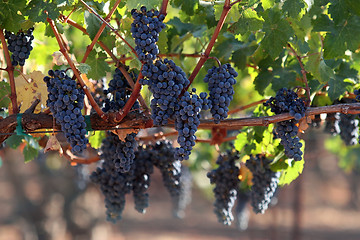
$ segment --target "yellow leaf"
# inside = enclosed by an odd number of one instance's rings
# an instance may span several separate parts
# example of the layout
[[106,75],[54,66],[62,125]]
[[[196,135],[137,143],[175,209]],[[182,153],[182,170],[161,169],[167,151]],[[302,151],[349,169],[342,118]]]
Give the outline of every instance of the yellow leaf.
[[63,153],[63,151],[60,144],[55,135],[52,135],[49,139],[47,143],[45,148],[44,149],[44,153],[48,152],[46,151],[52,151],[50,150],[57,151],[60,153],[60,157]]
[[125,141],[125,139],[128,134],[135,133],[137,134],[139,131],[139,129],[117,129],[115,130],[111,130],[114,134],[118,135],[118,136],[121,141]]
[[16,91],[17,95],[17,103],[21,108],[20,112],[23,112],[28,109],[35,100],[39,98],[40,102],[37,106],[34,112],[37,113],[41,112],[41,105],[46,106],[47,95],[48,95],[46,83],[42,79],[46,76],[39,71],[35,71],[26,75],[20,75],[15,78]]

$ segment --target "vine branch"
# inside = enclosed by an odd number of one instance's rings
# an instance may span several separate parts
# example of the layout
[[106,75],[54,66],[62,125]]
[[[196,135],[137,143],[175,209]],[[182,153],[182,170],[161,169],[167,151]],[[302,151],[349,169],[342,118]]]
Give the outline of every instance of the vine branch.
[[7,68],[5,69],[8,73],[11,91],[10,99],[12,104],[12,111],[15,115],[19,111],[17,103],[17,98],[15,82],[14,75],[14,67],[13,67],[9,52],[4,34],[3,35],[3,30],[4,29],[0,28],[0,38],[3,48],[3,53],[4,53],[7,64]]
[[[144,129],[153,127],[151,118],[150,117],[140,113],[131,112],[122,119],[121,124],[111,119],[115,119],[117,113],[109,113],[110,116],[108,121],[106,121],[95,114],[90,115],[90,120],[92,129],[97,130],[107,130],[115,128],[120,129]],[[232,130],[236,130],[246,126],[266,126],[272,123],[293,119],[294,118],[287,113],[270,116],[227,119],[216,124],[211,120],[201,120],[199,128],[202,129],[212,129],[216,127]],[[50,129],[61,130],[60,126],[56,124],[53,125],[53,116],[43,113],[38,114],[30,113],[24,113],[22,119],[23,129],[28,133],[41,129]],[[309,107],[306,111],[306,116],[317,115],[323,113],[333,113],[340,112],[346,114],[360,114],[360,103],[347,103],[345,104],[341,104],[319,107]],[[17,125],[17,115],[14,114],[0,120],[0,143],[2,143],[7,137],[13,133]],[[167,127],[173,128],[174,124],[168,124]]]

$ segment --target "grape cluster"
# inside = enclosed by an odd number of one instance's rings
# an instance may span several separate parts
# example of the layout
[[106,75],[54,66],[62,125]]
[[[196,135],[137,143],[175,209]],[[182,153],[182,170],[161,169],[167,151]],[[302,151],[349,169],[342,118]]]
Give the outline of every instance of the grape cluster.
[[267,209],[270,202],[278,186],[280,174],[280,172],[274,172],[270,169],[270,165],[272,160],[268,159],[263,155],[258,154],[255,156],[250,154],[250,159],[246,161],[246,167],[251,171],[253,176],[252,181],[253,184],[251,188],[250,199],[251,197],[251,204],[255,213],[264,213]]
[[135,156],[135,152],[137,148],[137,143],[135,139],[136,134],[134,133],[128,134],[124,140],[125,141],[121,141],[117,135],[109,132],[107,138],[103,139],[101,148],[102,154],[102,159],[111,159],[113,162],[115,167],[118,171],[123,173],[129,171],[134,161]]
[[339,113],[335,113],[336,117],[334,118],[338,119],[334,122],[335,132],[339,134],[341,138],[345,143],[347,145],[354,145],[358,143],[359,131],[359,121],[360,120],[356,119],[356,115],[347,114]]
[[293,91],[285,88],[281,88],[277,93],[275,97],[272,97],[264,103],[264,106],[270,106],[272,112],[276,113],[274,114],[288,113],[296,119],[293,119],[276,123],[274,131],[275,132],[275,136],[281,139],[281,143],[285,149],[285,153],[288,158],[292,158],[297,161],[301,161],[303,152],[301,150],[302,144],[297,134],[299,129],[297,124],[300,119],[305,116],[306,107],[304,101],[298,97],[298,95]]
[[298,97],[297,93],[293,91],[286,88],[281,88],[277,93],[275,97],[272,97],[264,103],[264,106],[270,106],[272,112],[276,114],[286,113],[289,112],[291,116],[293,116],[297,121],[304,117],[305,115],[306,107],[304,101]]
[[86,127],[85,119],[82,115],[81,111],[84,106],[84,91],[76,86],[76,82],[69,77],[63,70],[49,70],[48,75],[50,75],[43,78],[47,85],[48,94],[47,105],[50,109],[57,123],[61,125],[61,130],[65,133],[65,137],[72,147],[71,151],[74,153],[81,153],[86,147],[88,140],[85,136],[87,132]]
[[237,195],[237,201],[235,209],[235,213],[236,219],[237,228],[242,231],[246,230],[248,226],[250,213],[249,212],[248,205],[247,205],[250,200],[250,195],[248,191],[240,190],[238,190]]
[[135,50],[137,54],[140,61],[154,61],[159,53],[158,47],[156,43],[158,40],[159,34],[163,28],[167,27],[162,21],[166,18],[162,13],[160,16],[158,11],[151,10],[147,11],[146,7],[142,6],[139,11],[134,8],[131,12],[132,17],[134,20],[131,26],[131,32],[136,44]]
[[143,65],[142,73],[143,77],[139,82],[144,85],[148,85],[149,89],[153,95],[150,105],[151,109],[151,116],[153,120],[155,126],[163,126],[168,123],[168,119],[172,117],[175,112],[175,108],[177,104],[178,98],[184,87],[190,83],[182,69],[175,64],[172,60],[165,59],[163,60],[158,60],[153,64],[149,62]]
[[145,209],[149,206],[149,196],[147,192],[150,185],[150,176],[153,172],[153,167],[151,150],[150,150],[143,146],[141,146],[135,154],[134,167],[134,177],[132,185],[133,195],[134,196],[135,208],[139,213],[145,213]]
[[179,196],[177,204],[174,204],[174,208],[173,210],[174,216],[178,218],[182,218],[185,216],[185,212],[184,212],[187,205],[191,202],[192,196],[192,176],[190,170],[187,166],[183,165],[181,166],[181,170],[180,185],[181,183],[180,190],[180,196]]
[[[176,149],[175,158],[179,160],[188,160],[192,149],[195,144],[196,137],[195,134],[200,123],[200,112],[204,104],[204,100],[195,93],[196,89],[193,89],[193,93],[185,92],[184,94],[180,99],[175,109],[175,128],[178,132],[178,138],[177,140],[180,147]],[[206,98],[206,95],[201,94],[202,98]]]
[[220,154],[216,162],[220,166],[216,169],[208,172],[207,176],[210,180],[211,184],[216,184],[215,188],[213,190],[215,196],[214,211],[219,221],[225,225],[230,225],[234,218],[232,213],[232,209],[235,203],[239,181],[238,174],[239,176],[239,168],[235,165],[235,161],[239,159],[239,152],[233,149],[231,150],[227,150],[227,152]]
[[204,79],[204,82],[208,83],[209,97],[212,106],[210,111],[214,119],[215,123],[219,123],[222,120],[226,119],[228,115],[228,110],[229,105],[233,98],[234,92],[233,86],[236,82],[235,78],[238,76],[238,73],[233,69],[229,63],[228,63],[216,68],[215,66],[208,70],[208,72]]
[[[102,92],[106,95],[111,95],[110,98],[105,100],[105,104],[103,108],[103,112],[107,112],[111,110],[116,111],[123,108],[130,97],[132,91],[125,77],[122,73],[118,68],[115,68],[115,73],[112,80],[110,80],[108,89]],[[138,101],[136,101],[132,107],[132,110],[139,110],[140,106]],[[137,75],[135,73],[131,72],[130,71],[130,75],[132,79],[137,79]]]
[[171,142],[167,141],[160,141],[155,144],[152,148],[153,152],[153,163],[160,171],[162,175],[163,182],[165,186],[169,192],[175,209],[177,209],[181,194],[181,162],[178,160],[174,159],[175,148],[173,147]]
[[339,121],[339,119],[340,115],[338,115],[335,113],[327,113],[326,120],[325,129],[324,127],[324,132],[328,133],[334,136],[340,133],[337,131],[340,129],[335,128],[335,122]]
[[134,170],[127,172],[119,172],[118,169],[110,155],[104,153],[102,156],[103,161],[101,167],[99,167],[91,174],[90,178],[93,183],[101,185],[100,186],[101,191],[105,198],[105,205],[106,209],[107,220],[114,223],[122,218],[122,213],[124,209],[125,205],[125,195],[130,193],[132,189],[132,185],[134,178]]
[[12,60],[12,65],[14,66],[21,65],[19,66],[24,66],[25,62],[25,60],[29,58],[30,53],[33,48],[31,45],[33,38],[34,40],[33,32],[34,28],[29,28],[26,33],[21,31],[20,31],[16,34],[12,33],[9,31],[5,30],[5,37],[7,41],[9,51],[12,52],[11,58]]

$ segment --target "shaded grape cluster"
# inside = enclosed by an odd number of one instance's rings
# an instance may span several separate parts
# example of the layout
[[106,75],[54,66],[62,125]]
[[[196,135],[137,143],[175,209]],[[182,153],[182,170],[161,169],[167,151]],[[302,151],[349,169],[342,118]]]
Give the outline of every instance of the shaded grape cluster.
[[250,159],[246,160],[246,167],[251,171],[253,176],[252,181],[253,185],[252,185],[250,194],[251,204],[255,213],[263,213],[267,210],[273,196],[278,186],[280,174],[280,172],[274,172],[270,169],[270,165],[272,160],[268,159],[263,155],[258,154],[256,155],[250,155]]
[[234,149],[232,149],[220,154],[216,162],[219,165],[218,168],[208,172],[207,176],[210,180],[211,184],[215,184],[215,188],[213,190],[215,196],[214,211],[219,221],[225,225],[231,225],[231,222],[235,219],[232,213],[232,209],[236,201],[238,185],[240,181],[238,177],[239,173],[239,168],[235,164],[240,157],[239,152]]
[[104,159],[111,159],[114,163],[115,168],[120,172],[124,173],[130,171],[131,167],[133,164],[135,157],[135,152],[137,148],[137,142],[135,138],[136,134],[134,133],[128,134],[123,141],[119,139],[118,135],[109,132],[106,138],[103,139],[101,149],[102,154],[100,155]]
[[[193,89],[193,93],[186,92],[181,97],[178,102],[175,109],[175,128],[178,132],[178,138],[177,140],[180,147],[176,149],[175,158],[179,160],[188,160],[191,153],[191,151],[195,145],[196,136],[195,135],[196,132],[200,123],[200,112],[204,104],[204,100],[195,93],[196,89]],[[206,95],[200,95],[206,99]]]
[[[117,67],[113,76],[113,79],[110,80],[108,89],[102,91],[106,95],[110,95],[110,97],[105,100],[104,106],[102,110],[105,112],[111,111],[117,111],[123,108],[130,97],[130,96],[132,92],[131,88],[125,77],[122,73]],[[132,110],[139,110],[140,106],[138,101],[136,101],[132,107]],[[135,73],[131,72],[129,73],[131,78],[136,80],[137,79],[137,75]]]
[[248,204],[250,201],[250,195],[249,191],[242,190],[238,190],[237,195],[237,200],[235,208],[235,215],[237,228],[242,231],[247,229],[248,227],[249,220],[250,214],[248,206]]
[[153,172],[153,165],[152,158],[153,156],[151,150],[150,150],[144,146],[140,146],[135,154],[134,167],[134,177],[132,185],[133,194],[135,206],[136,210],[141,213],[145,213],[146,209],[149,205],[149,195],[147,191],[150,185],[151,180],[150,176]]
[[153,153],[153,164],[160,170],[162,177],[164,185],[170,194],[173,204],[174,208],[177,208],[178,204],[180,200],[181,192],[181,185],[180,181],[181,175],[181,161],[175,159],[174,156],[175,152],[175,148],[172,146],[172,142],[168,141],[159,141],[152,147]]
[[165,59],[163,60],[157,60],[154,64],[150,63],[147,63],[143,65],[142,73],[143,77],[139,82],[144,85],[148,85],[149,89],[153,95],[150,105],[151,109],[151,116],[153,120],[155,126],[163,126],[168,123],[168,119],[172,118],[175,113],[175,108],[177,104],[178,98],[184,88],[190,83],[182,69],[175,64],[172,60]]
[[85,119],[82,115],[81,111],[84,106],[84,93],[82,89],[77,87],[76,82],[69,77],[63,70],[49,70],[48,75],[50,75],[43,78],[47,85],[48,94],[47,105],[55,118],[57,124],[61,125],[61,130],[65,133],[65,137],[72,147],[71,151],[74,153],[81,153],[86,147],[88,140],[85,136],[87,132],[86,127]]
[[339,134],[341,138],[345,143],[347,145],[354,145],[358,143],[359,131],[359,121],[360,120],[356,119],[356,115],[346,114],[340,113],[336,113],[335,116],[336,121],[334,122],[335,132]]
[[114,162],[110,155],[106,154],[102,154],[103,161],[101,167],[99,167],[91,174],[90,178],[93,183],[100,185],[100,189],[105,198],[105,204],[106,210],[107,220],[114,223],[122,218],[122,213],[124,209],[125,205],[125,196],[130,193],[132,189],[132,185],[134,178],[134,168],[130,171],[126,172],[120,172]]
[[159,15],[159,11],[153,10],[147,11],[146,7],[142,6],[139,11],[134,8],[131,12],[132,18],[134,19],[131,25],[131,30],[132,36],[135,40],[136,45],[135,50],[137,54],[140,61],[154,61],[159,53],[158,47],[156,43],[159,39],[159,34],[163,28],[167,26],[162,22],[165,18],[164,14]]
[[211,103],[211,107],[210,111],[214,119],[215,123],[219,123],[222,119],[223,120],[227,118],[229,109],[228,110],[229,105],[233,98],[234,92],[233,86],[236,82],[235,78],[238,76],[238,73],[233,69],[229,63],[228,63],[216,68],[215,66],[208,70],[208,72],[204,79],[204,82],[208,83],[208,90],[210,91],[209,96]]
[[12,33],[9,31],[5,30],[5,39],[7,40],[8,46],[9,51],[12,52],[11,58],[12,60],[12,65],[14,66],[21,65],[19,66],[24,66],[25,62],[25,60],[29,58],[30,53],[33,48],[31,45],[33,38],[34,40],[33,32],[34,28],[29,28],[26,32],[20,31],[16,34]]
[[276,113],[274,114],[288,113],[295,118],[293,119],[276,123],[274,131],[276,137],[281,139],[281,143],[284,147],[285,151],[285,155],[289,158],[293,158],[294,160],[299,161],[302,159],[303,152],[301,150],[302,144],[297,134],[299,130],[297,125],[300,119],[305,116],[306,107],[304,101],[298,97],[298,95],[293,91],[285,88],[281,88],[277,93],[275,97],[271,97],[269,100],[264,103],[264,106],[270,106],[272,112]]
[[191,202],[192,198],[192,175],[189,168],[187,166],[183,165],[181,167],[180,188],[180,195],[177,202],[174,203],[173,213],[175,217],[179,218],[183,218],[185,215],[185,210],[187,206]]

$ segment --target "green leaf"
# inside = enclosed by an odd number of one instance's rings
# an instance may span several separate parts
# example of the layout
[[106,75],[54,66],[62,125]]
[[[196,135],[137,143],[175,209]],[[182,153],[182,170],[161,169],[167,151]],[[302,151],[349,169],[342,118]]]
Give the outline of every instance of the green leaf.
[[290,69],[284,68],[277,68],[273,70],[272,75],[272,88],[274,91],[278,91],[281,88],[285,86],[290,86],[290,83],[292,83],[296,81],[296,73],[293,71],[288,70]]
[[344,82],[343,79],[337,78],[331,78],[328,83],[329,87],[328,91],[328,95],[332,101],[333,101],[337,99],[346,91],[346,87],[351,86],[351,84],[347,82]]
[[135,69],[140,70],[141,68],[141,63],[139,59],[137,58],[135,58],[131,60],[129,64],[130,69]]
[[222,41],[215,45],[214,50],[214,55],[219,59],[223,59],[226,61],[230,58],[234,51],[236,51],[244,47],[244,44],[233,37],[234,36],[229,34],[225,35],[225,34],[222,36],[227,38],[225,39],[220,38]]
[[286,184],[290,184],[293,181],[302,173],[304,166],[304,164],[305,162],[303,158],[301,161],[297,161],[293,160],[292,163],[292,165],[288,165],[288,166],[282,173],[279,180],[279,185],[282,186]]
[[[102,22],[93,14],[85,10],[84,17],[86,25],[86,29],[89,34],[90,38],[93,39],[96,35],[98,31],[102,24]],[[105,28],[100,37],[104,37],[106,36],[108,31],[108,27],[105,27]]]
[[341,24],[337,25],[334,31],[326,34],[324,41],[324,58],[329,59],[344,55],[345,51],[348,49],[352,51],[356,50],[360,44],[360,17],[356,16],[350,16],[350,17],[341,22]]
[[[231,11],[229,11],[227,16],[225,20],[225,23],[236,22],[240,17],[240,11],[238,6],[236,5],[232,7]],[[219,20],[224,8],[224,4],[214,5],[214,12],[216,21],[218,21]]]
[[146,9],[155,9],[159,6],[161,6],[161,0],[144,0],[140,1],[136,0],[127,0],[126,3],[126,5],[129,10],[136,9],[140,9],[141,6],[144,6],[148,8]]
[[307,6],[306,2],[303,0],[286,0],[283,5],[282,10],[287,13],[289,17],[297,18],[301,13],[305,13],[305,11],[303,11]]
[[26,5],[26,0],[4,0],[0,2],[0,24],[1,28],[6,29],[13,32],[17,32],[20,28],[21,27],[19,23],[20,23],[24,20],[24,16],[17,13],[22,11]]
[[106,62],[106,54],[101,52],[98,53],[94,51],[92,51],[89,56],[86,62],[91,68],[91,69],[88,74],[88,76],[89,78],[98,79],[105,76],[106,74],[106,72],[110,72],[111,70],[109,66]]
[[263,16],[264,22],[263,31],[266,33],[265,36],[261,42],[261,48],[268,52],[270,56],[274,59],[279,56],[283,49],[286,45],[290,37],[294,34],[293,30],[290,25],[289,22],[283,19],[279,11],[274,9],[268,9]]
[[181,10],[185,12],[187,15],[192,16],[194,15],[194,9],[196,5],[199,2],[196,0],[175,0],[174,3],[178,7],[182,6],[181,7]]
[[49,2],[41,0],[31,0],[27,6],[24,14],[29,17],[30,20],[34,22],[45,22],[47,18],[48,17],[54,20],[58,17],[60,13],[58,8],[56,4],[52,2]]
[[88,74],[88,73],[91,69],[91,68],[88,64],[84,63],[80,63],[78,67],[77,65],[77,69],[81,72],[80,73]]
[[271,72],[267,71],[261,71],[257,76],[254,81],[255,86],[255,90],[256,90],[260,93],[258,94],[264,95],[264,92],[266,88],[271,82],[272,77],[273,77]]
[[233,24],[231,26],[228,30],[233,33],[235,34],[239,34],[243,35],[260,30],[262,28],[264,20],[257,15],[256,11],[253,10],[249,8],[241,12],[241,14],[239,20]]
[[106,135],[105,131],[95,131],[94,134],[90,135],[89,138],[89,142],[93,148],[97,149],[100,148],[102,141],[106,136]]
[[24,147],[23,151],[24,159],[25,159],[25,163],[27,163],[31,161],[36,157],[38,156],[38,150],[34,148],[28,144]]
[[158,47],[160,52],[164,52],[162,53],[168,52],[168,38],[167,33],[164,29],[163,31],[161,31],[159,35],[159,39],[157,43]]
[[330,79],[334,77],[334,71],[326,64],[324,60],[321,59],[320,53],[315,53],[311,55],[309,55],[307,63],[305,65],[305,70],[309,72],[321,83],[327,83]]
[[244,131],[238,134],[234,144],[235,145],[235,149],[239,151],[242,151],[243,147],[248,143],[247,134],[248,133]]
[[10,102],[10,98],[9,97],[11,93],[10,87],[9,83],[2,81],[0,83],[0,107],[8,107]]
[[264,10],[266,10],[273,7],[275,3],[275,1],[273,0],[261,0],[262,6]]
[[14,135],[11,136],[5,141],[6,145],[13,149],[14,149],[18,148],[21,143],[23,142],[24,136]]

